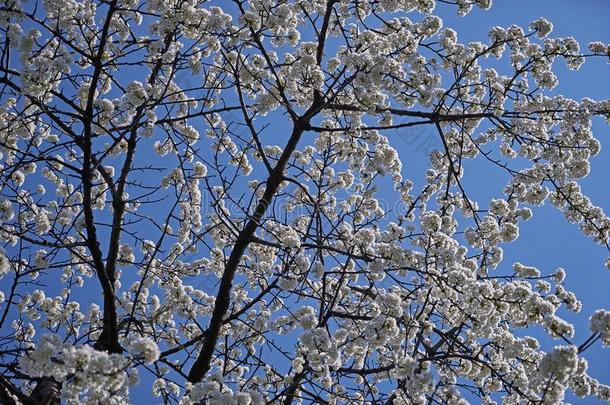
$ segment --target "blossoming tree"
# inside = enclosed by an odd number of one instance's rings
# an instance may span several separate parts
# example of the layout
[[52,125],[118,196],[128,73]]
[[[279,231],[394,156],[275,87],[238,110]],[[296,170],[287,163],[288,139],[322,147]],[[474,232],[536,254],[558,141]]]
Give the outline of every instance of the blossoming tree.
[[[594,242],[609,247],[610,218],[582,193],[578,181],[589,173],[589,161],[601,148],[590,127],[595,115],[610,120],[610,101],[574,100],[548,93],[559,83],[552,66],[560,59],[575,71],[589,58],[608,58],[610,47],[598,41],[581,50],[574,38],[551,38],[552,25],[542,17],[527,27],[494,27],[481,42],[461,43],[456,32],[434,15],[435,7],[452,7],[463,16],[473,7],[490,8],[487,0],[376,0],[166,0],[2,1],[0,5],[0,272],[0,403],[130,403],[129,391],[139,380],[153,384],[148,394],[168,403],[250,404],[343,403],[397,404],[486,402],[561,404],[566,392],[610,400],[610,387],[590,376],[581,353],[594,344],[610,345],[610,312],[601,309],[590,315],[590,338],[575,342],[573,326],[559,315],[560,308],[578,312],[582,304],[562,283],[566,272],[503,261],[503,248],[519,237],[519,225],[531,217],[535,206],[551,203]],[[403,176],[401,157],[389,142],[416,125],[431,128],[424,134],[438,140],[421,187]],[[510,180],[496,189],[503,198],[476,202],[463,183],[465,161],[474,159],[500,171]],[[556,343],[547,346],[522,331],[538,324]],[[398,200],[401,210],[383,209],[380,197]]]

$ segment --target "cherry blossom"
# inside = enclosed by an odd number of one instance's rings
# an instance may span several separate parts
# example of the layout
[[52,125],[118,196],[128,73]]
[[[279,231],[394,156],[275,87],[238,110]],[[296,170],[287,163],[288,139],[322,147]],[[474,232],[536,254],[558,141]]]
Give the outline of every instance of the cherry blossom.
[[[589,315],[568,283],[578,269],[551,268],[505,259],[542,205],[549,205],[591,241],[610,250],[610,217],[582,188],[602,145],[593,130],[594,119],[610,120],[610,101],[562,96],[558,62],[575,71],[590,60],[609,58],[610,45],[600,41],[580,45],[574,38],[554,35],[552,22],[540,17],[527,26],[494,26],[481,41],[465,42],[457,27],[448,27],[436,13],[442,7],[460,15],[492,7],[492,0],[304,0],[212,2],[202,0],[6,1],[0,9],[0,262],[1,403],[135,403],[134,397],[176,404],[423,403],[535,403],[562,404],[568,393],[610,401],[610,387],[589,374],[585,353],[593,344],[610,345],[610,312],[602,308]],[[423,173],[411,173],[397,139],[416,128],[426,128],[428,166]],[[505,177],[489,200],[474,197],[470,184],[471,160]],[[590,318],[590,330],[580,331],[570,313]],[[545,338],[528,336],[529,328],[543,332]]]

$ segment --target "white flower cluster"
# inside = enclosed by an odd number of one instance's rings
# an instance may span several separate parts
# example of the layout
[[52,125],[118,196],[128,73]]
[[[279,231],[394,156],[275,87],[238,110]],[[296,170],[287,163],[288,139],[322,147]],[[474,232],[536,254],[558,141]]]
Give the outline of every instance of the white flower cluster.
[[185,394],[180,401],[180,405],[194,404],[203,402],[207,404],[214,405],[262,405],[266,403],[262,395],[256,392],[235,392],[218,381],[223,379],[215,376],[207,381],[195,384],[188,384]]
[[610,311],[604,310],[598,310],[591,316],[590,323],[590,328],[593,333],[599,333],[602,341],[605,346],[610,346]]
[[4,249],[0,248],[0,278],[3,278],[6,274],[10,272],[11,268],[11,263],[4,250]]
[[63,399],[69,403],[97,404],[101,402],[109,404],[120,404],[128,402],[128,387],[137,383],[137,373],[133,370],[128,370],[129,360],[120,355],[96,350],[89,346],[76,346],[61,341],[59,336],[54,334],[42,335],[37,344],[36,348],[21,358],[20,366],[24,372],[33,377],[52,377],[58,381],[62,381],[61,395]]
[[138,359],[142,359],[146,363],[153,363],[159,359],[160,352],[158,347],[155,341],[149,338],[143,337],[140,337],[132,339],[128,342],[128,350],[131,356]]
[[578,349],[574,346],[558,346],[553,349],[553,351],[545,355],[540,362],[538,371],[532,383],[537,385],[539,392],[543,392],[544,398],[543,403],[561,403],[569,380],[583,374],[586,369],[586,360],[578,358]]

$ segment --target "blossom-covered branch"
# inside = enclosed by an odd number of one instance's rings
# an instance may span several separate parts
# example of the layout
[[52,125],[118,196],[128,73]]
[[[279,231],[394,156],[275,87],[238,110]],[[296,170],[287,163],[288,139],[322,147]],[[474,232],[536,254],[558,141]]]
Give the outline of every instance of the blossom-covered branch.
[[[466,15],[474,7],[490,9],[491,0],[234,0],[230,1],[184,0],[3,1],[0,10],[0,403],[125,403],[152,395],[167,404],[380,403],[388,404],[461,403],[563,403],[566,392],[610,401],[610,387],[589,374],[585,356],[590,346],[610,344],[610,311],[601,308],[590,315],[590,331],[577,331],[564,314],[581,311],[582,303],[563,281],[571,272],[503,259],[538,207],[550,203],[592,241],[610,251],[610,218],[580,187],[601,147],[591,128],[595,119],[610,124],[610,100],[574,100],[551,91],[558,87],[557,60],[577,71],[585,61],[610,58],[610,45],[594,41],[584,51],[573,37],[552,37],[552,23],[541,17],[525,28],[494,26],[482,41],[464,43],[435,13],[445,7]],[[415,128],[423,130],[414,135],[430,141],[429,166],[422,177],[404,170],[409,153],[396,146]],[[470,160],[503,178],[490,201],[479,200],[469,181]],[[522,328],[539,328],[538,338],[523,335]]]

